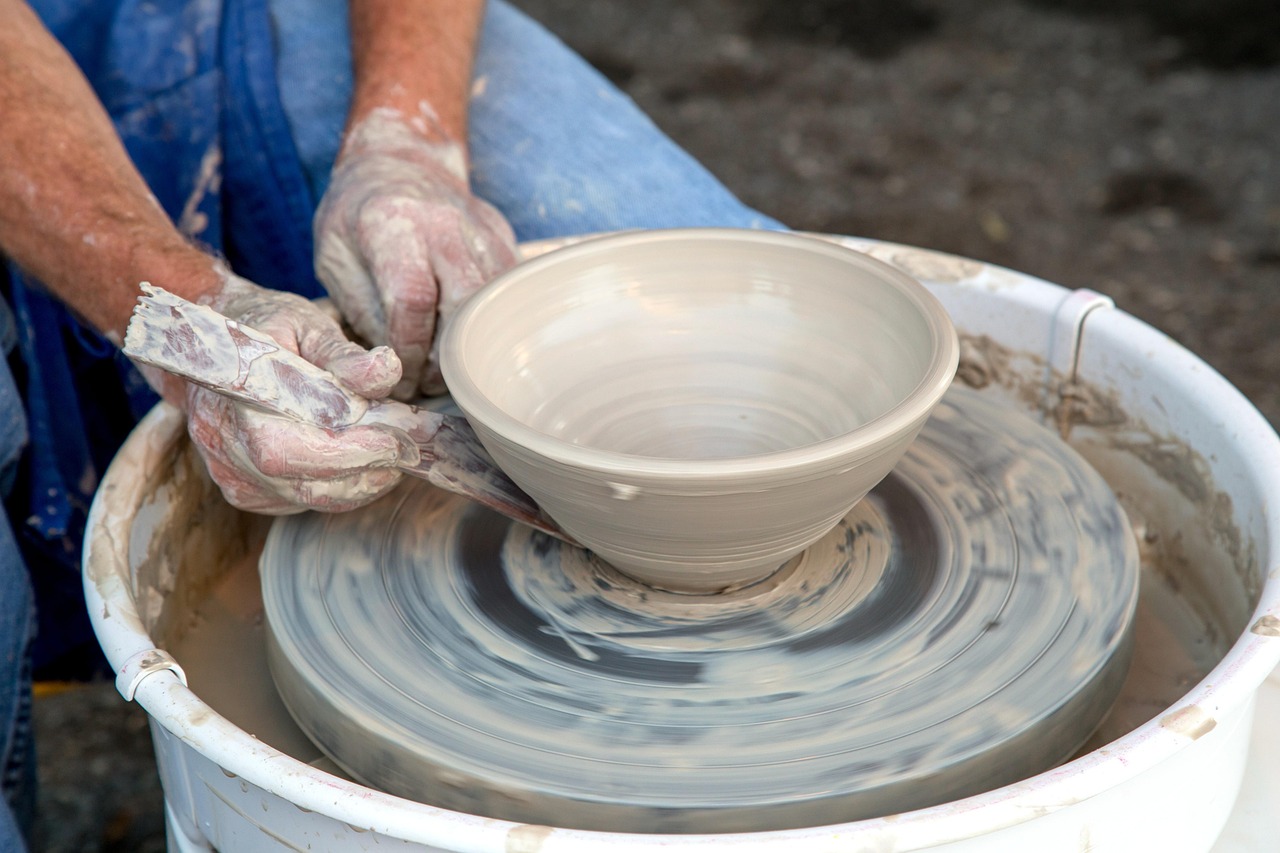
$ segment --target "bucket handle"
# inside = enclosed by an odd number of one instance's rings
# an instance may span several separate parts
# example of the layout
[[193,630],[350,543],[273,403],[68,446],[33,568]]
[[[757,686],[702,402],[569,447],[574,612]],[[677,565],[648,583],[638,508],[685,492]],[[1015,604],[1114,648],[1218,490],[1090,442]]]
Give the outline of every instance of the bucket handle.
[[188,686],[186,675],[182,668],[170,654],[163,650],[152,648],[135,653],[126,661],[117,674],[116,683],[117,689],[126,701],[133,701],[139,684],[147,677],[153,673],[166,670],[173,672],[184,686]]

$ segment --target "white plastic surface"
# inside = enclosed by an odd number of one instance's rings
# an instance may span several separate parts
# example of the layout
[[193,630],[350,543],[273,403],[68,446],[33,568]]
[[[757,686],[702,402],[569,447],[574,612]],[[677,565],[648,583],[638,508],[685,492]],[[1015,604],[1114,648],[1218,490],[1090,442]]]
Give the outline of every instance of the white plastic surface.
[[1276,669],[1266,681],[1258,694],[1247,764],[1240,793],[1226,827],[1213,848],[1213,853],[1261,853],[1278,849],[1280,836],[1280,669]]

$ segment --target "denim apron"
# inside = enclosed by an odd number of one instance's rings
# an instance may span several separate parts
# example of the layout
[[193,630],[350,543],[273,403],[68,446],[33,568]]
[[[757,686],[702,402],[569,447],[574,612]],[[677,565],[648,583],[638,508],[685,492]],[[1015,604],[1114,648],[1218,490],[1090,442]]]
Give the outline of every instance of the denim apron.
[[[34,0],[33,7],[82,69],[107,110],[127,150],[161,205],[190,238],[223,255],[239,273],[261,284],[315,297],[322,291],[313,274],[310,223],[315,205],[279,101],[267,0]],[[31,278],[10,264],[6,294],[16,319],[21,362],[16,368],[29,419],[30,444],[8,507],[36,590],[39,629],[34,650],[35,669],[57,665],[68,655],[102,665],[83,604],[79,565],[86,513],[99,479],[130,429],[159,399],[113,345],[81,322]]]

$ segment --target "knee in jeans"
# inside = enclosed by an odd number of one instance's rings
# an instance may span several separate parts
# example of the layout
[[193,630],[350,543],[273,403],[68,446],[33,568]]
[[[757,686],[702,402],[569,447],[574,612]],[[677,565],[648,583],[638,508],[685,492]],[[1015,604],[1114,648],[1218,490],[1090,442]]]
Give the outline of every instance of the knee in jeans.
[[12,312],[4,299],[0,298],[0,348],[4,357],[0,359],[0,494],[7,497],[11,489],[18,462],[28,438],[25,410],[9,362],[13,348],[15,332]]

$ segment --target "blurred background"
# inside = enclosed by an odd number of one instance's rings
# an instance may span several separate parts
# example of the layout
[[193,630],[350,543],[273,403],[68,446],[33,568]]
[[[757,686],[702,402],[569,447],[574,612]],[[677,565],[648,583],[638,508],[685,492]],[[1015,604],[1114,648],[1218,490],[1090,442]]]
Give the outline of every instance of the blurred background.
[[[1065,286],[1098,290],[1205,359],[1254,401],[1273,424],[1280,424],[1280,316],[1274,306],[1280,287],[1280,5],[1273,0],[515,0],[635,98],[655,121],[749,203],[796,228],[878,238],[948,251],[1008,266]],[[42,788],[36,851],[160,851],[164,849],[162,802],[144,714],[105,684],[39,684],[35,709]]]

